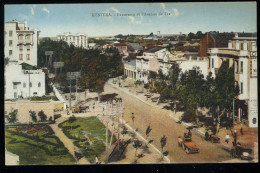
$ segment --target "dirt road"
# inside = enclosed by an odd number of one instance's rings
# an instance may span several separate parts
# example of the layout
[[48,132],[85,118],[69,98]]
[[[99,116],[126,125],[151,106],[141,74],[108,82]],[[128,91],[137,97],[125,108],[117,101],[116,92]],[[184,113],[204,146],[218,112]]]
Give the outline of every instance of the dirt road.
[[[144,136],[145,136],[145,131],[148,125],[150,125],[152,129],[149,138],[154,140],[153,144],[158,148],[160,148],[160,139],[164,134],[167,138],[167,142],[166,146],[164,150],[169,152],[168,156],[172,163],[212,163],[221,162],[232,159],[230,153],[226,152],[220,147],[205,141],[202,137],[198,135],[193,132],[193,140],[199,145],[200,149],[200,153],[192,154],[186,154],[177,144],[177,138],[187,131],[185,126],[176,123],[173,119],[168,116],[172,112],[155,107],[147,104],[139,100],[134,97],[129,95],[124,92],[119,90],[108,84],[105,84],[105,93],[118,93],[122,98],[125,106],[125,110],[124,114],[123,119],[128,122],[130,126],[138,129],[138,132]],[[132,113],[134,113],[134,121],[131,120]]]

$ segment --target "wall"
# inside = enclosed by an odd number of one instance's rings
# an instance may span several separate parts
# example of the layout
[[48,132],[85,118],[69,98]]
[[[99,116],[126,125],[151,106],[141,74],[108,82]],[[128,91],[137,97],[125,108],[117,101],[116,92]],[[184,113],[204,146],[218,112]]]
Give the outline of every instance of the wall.
[[47,116],[47,121],[50,117],[54,118],[54,106],[55,102],[51,101],[37,101],[39,102],[34,101],[34,102],[27,100],[18,100],[14,102],[9,101],[5,101],[5,114],[8,114],[12,111],[10,110],[18,109],[17,120],[21,123],[27,123],[32,122],[29,111],[31,110],[36,112],[37,116],[37,120],[39,120],[38,113],[39,111],[43,110],[44,112]]
[[194,69],[192,68],[195,67],[199,67],[201,71],[201,72],[204,76],[204,78],[206,78],[208,74],[208,62],[206,61],[198,61],[192,60],[190,61],[184,61],[180,62],[179,67],[183,73],[186,71]]
[[[41,96],[45,95],[45,73],[41,70],[30,70],[30,82],[32,83],[32,87],[30,89],[30,96],[29,94],[29,74],[24,74],[25,70],[22,70],[22,66],[17,63],[13,63],[9,62],[5,69],[5,99],[14,99],[14,93],[16,92],[18,97],[19,96],[23,96],[23,98],[32,97],[34,94],[34,92],[37,92],[37,96]],[[15,90],[13,87],[13,82],[20,82],[20,84],[16,84],[17,88]],[[40,81],[40,87],[37,86]],[[24,84],[26,85],[24,88]]]

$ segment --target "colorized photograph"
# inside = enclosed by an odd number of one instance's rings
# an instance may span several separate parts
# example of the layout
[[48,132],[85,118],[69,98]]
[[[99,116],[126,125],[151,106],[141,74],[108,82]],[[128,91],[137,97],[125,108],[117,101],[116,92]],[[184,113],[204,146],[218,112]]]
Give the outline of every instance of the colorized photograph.
[[136,164],[231,163],[258,163],[258,89],[257,66],[257,2],[192,2],[187,3],[152,3],[34,4],[4,4],[4,112],[5,166],[32,165],[97,165]]

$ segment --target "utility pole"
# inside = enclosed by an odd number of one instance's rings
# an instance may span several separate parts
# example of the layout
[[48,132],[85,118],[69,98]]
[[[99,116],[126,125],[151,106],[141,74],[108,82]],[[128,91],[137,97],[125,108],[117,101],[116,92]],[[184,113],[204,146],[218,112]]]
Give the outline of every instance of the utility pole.
[[72,110],[71,107],[71,75],[70,78],[70,110]]
[[76,103],[77,101],[77,87],[78,83],[77,85],[78,81],[78,73],[76,73]]
[[30,68],[29,70],[29,100],[30,98]]

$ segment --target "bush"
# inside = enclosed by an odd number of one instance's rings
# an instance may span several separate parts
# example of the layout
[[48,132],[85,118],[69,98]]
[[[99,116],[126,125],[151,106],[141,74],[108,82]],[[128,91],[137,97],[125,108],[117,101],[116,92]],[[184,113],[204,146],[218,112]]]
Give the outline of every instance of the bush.
[[54,116],[54,120],[55,120],[61,117],[61,114],[55,114]]
[[18,110],[16,109],[14,110],[13,111],[9,113],[10,114],[6,116],[7,119],[9,123],[15,123],[17,120],[17,116]]
[[52,121],[52,117],[49,117],[49,121]]
[[41,121],[44,122],[47,120],[47,117],[43,110],[42,109],[39,113],[38,111],[38,116],[39,116]]
[[33,111],[30,110],[29,112],[33,122],[37,122],[37,118],[36,113],[37,112]]

